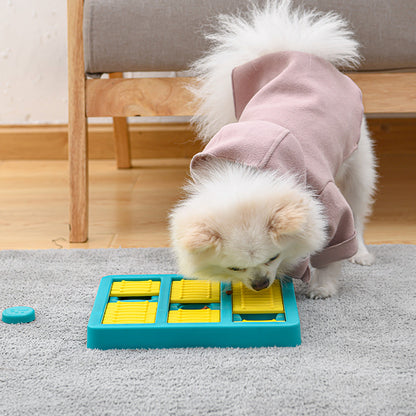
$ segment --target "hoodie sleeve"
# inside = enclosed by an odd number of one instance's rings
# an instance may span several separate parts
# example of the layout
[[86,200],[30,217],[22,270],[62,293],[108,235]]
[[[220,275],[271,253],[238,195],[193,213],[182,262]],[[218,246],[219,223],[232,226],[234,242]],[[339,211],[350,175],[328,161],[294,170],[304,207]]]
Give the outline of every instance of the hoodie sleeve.
[[333,182],[329,182],[319,196],[319,199],[325,208],[325,213],[327,220],[327,228],[328,242],[325,248],[317,254],[311,257],[311,263],[313,267],[321,268],[332,262],[347,259],[353,256],[357,251],[358,247],[353,216],[351,209],[338,187]]

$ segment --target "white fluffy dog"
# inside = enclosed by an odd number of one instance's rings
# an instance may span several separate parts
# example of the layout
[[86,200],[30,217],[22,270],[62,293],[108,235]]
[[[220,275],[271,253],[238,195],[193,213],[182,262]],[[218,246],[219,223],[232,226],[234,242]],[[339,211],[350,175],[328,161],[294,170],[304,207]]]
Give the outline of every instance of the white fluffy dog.
[[214,45],[207,55],[192,66],[200,81],[194,91],[198,104],[198,111],[194,119],[201,139],[207,143],[206,150],[194,157],[191,166],[192,178],[186,187],[187,196],[172,212],[170,218],[171,237],[181,273],[190,278],[241,281],[252,290],[261,290],[270,286],[276,278],[287,275],[309,281],[311,298],[325,298],[335,294],[342,260],[349,258],[353,262],[369,266],[374,260],[363,241],[364,222],[370,211],[376,176],[372,144],[362,113],[361,93],[352,81],[338,70],[356,67],[359,62],[358,45],[344,20],[334,13],[323,14],[314,10],[294,9],[290,0],[269,2],[262,8],[254,7],[247,16],[220,16],[217,33],[208,36]]

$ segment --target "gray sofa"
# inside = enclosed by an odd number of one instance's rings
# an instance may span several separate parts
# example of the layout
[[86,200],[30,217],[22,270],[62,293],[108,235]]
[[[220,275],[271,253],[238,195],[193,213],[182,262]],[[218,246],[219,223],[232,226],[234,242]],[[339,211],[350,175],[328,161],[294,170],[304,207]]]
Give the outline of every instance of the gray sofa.
[[[68,58],[69,112],[68,135],[70,178],[70,242],[85,242],[88,237],[88,141],[87,117],[114,116],[115,147],[118,167],[123,168],[130,167],[129,137],[126,117],[137,115],[192,115],[189,103],[191,99],[183,84],[192,79],[176,78],[147,80],[139,79],[122,79],[122,72],[167,71],[179,71],[187,69],[190,63],[202,55],[209,45],[203,34],[216,22],[216,16],[222,13],[243,13],[251,6],[248,0],[68,0]],[[365,72],[349,74],[363,91],[365,108],[368,115],[385,115],[416,116],[416,101],[413,89],[416,84],[416,32],[413,25],[416,20],[416,0],[292,0],[295,5],[303,4],[324,11],[336,11],[349,20],[362,46],[361,52],[364,60],[359,70]],[[110,79],[86,79],[88,74],[96,77],[103,73],[110,73]],[[260,4],[267,0],[257,0]]]
[[[84,43],[86,72],[90,73],[142,71],[176,71],[186,69],[190,63],[201,55],[208,46],[203,34],[210,24],[215,25],[215,17],[221,13],[236,13],[246,10],[251,2],[243,0],[85,0],[84,9]],[[359,70],[399,70],[416,68],[416,0],[294,0],[295,5],[305,4],[323,11],[336,11],[349,20],[362,46],[362,53],[365,59]]]

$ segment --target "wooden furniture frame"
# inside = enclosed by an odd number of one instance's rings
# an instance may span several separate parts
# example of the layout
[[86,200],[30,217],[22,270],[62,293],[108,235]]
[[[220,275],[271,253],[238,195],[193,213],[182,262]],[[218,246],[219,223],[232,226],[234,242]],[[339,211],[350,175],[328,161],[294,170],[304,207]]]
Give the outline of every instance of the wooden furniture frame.
[[[193,114],[190,95],[185,85],[195,81],[191,78],[155,78],[123,79],[122,73],[111,73],[109,79],[86,79],[84,66],[83,31],[83,0],[67,0],[68,10],[68,60],[69,108],[68,131],[70,193],[70,242],[79,243],[87,241],[88,237],[88,134],[87,123],[88,117],[113,117],[116,155],[118,168],[131,168],[127,116],[189,116]],[[416,117],[416,73],[359,72],[348,74],[362,90],[366,117]]]

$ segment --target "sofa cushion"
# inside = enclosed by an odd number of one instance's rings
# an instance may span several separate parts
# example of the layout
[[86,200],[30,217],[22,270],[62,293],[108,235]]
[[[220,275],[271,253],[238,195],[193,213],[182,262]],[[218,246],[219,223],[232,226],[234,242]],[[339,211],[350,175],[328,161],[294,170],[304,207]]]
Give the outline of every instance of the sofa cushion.
[[[86,72],[91,73],[149,71],[177,71],[186,69],[190,63],[202,55],[208,49],[208,42],[204,37],[204,32],[213,30],[210,24],[215,24],[215,16],[222,13],[234,13],[246,10],[251,2],[238,0],[85,0],[84,13],[84,39]],[[416,0],[308,0],[306,3],[323,11],[336,11],[349,20],[362,46],[361,51],[365,59],[359,70],[399,70],[416,68],[416,33],[414,26],[416,14]],[[294,4],[303,4],[302,0],[294,0]]]

